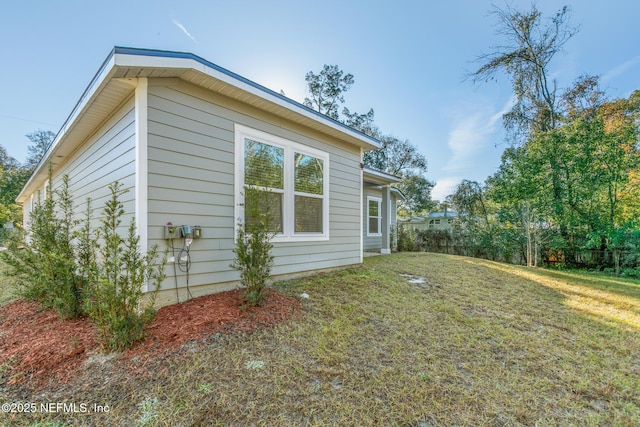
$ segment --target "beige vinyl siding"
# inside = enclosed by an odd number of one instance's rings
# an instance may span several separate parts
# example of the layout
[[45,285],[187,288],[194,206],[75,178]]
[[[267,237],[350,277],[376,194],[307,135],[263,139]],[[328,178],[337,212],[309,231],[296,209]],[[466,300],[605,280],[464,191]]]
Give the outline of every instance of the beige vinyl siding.
[[[362,204],[363,210],[363,249],[366,251],[373,251],[381,249],[382,243],[382,236],[367,236],[368,220],[368,210],[367,197],[382,198],[382,191],[374,186],[368,186],[365,183],[364,187]],[[397,222],[397,203],[395,194],[391,193],[390,208],[391,212],[390,225],[393,229]],[[382,202],[380,206],[382,209]]]
[[31,207],[32,201],[32,197],[34,198],[33,202],[35,205],[35,197],[36,196],[32,195],[24,202],[23,207],[23,228],[28,229],[31,221],[30,220]]
[[[122,227],[126,228],[134,214],[135,136],[135,122],[133,97],[118,109],[75,151],[65,159],[54,159],[52,188],[55,192],[61,188],[63,175],[69,175],[70,192],[74,202],[74,213],[78,219],[85,217],[87,197],[91,199],[94,220],[93,225],[97,226],[105,202],[111,196],[107,186],[116,181],[123,183],[122,189],[130,190],[120,198],[124,205],[126,214],[123,218]],[[25,202],[25,217],[28,217],[30,201]],[[39,185],[39,191],[43,195],[44,182]],[[34,198],[34,207],[39,196],[36,191]]]
[[[360,153],[358,148],[288,122],[229,98],[224,97],[183,82],[150,79],[149,92],[149,204],[149,232],[150,244],[157,243],[164,247],[163,233],[164,225],[169,221],[176,225],[198,225],[202,227],[202,238],[194,241],[191,247],[192,266],[189,281],[190,286],[237,281],[240,275],[229,266],[234,257],[234,174],[234,125],[238,124],[252,128],[329,153],[330,158],[329,183],[329,241],[276,243],[274,248],[275,262],[273,274],[280,275],[360,263]],[[166,289],[175,286],[175,278],[169,277],[162,286]],[[178,287],[185,286],[185,276],[178,271]],[[166,270],[173,277],[173,267]]]
[[[391,209],[391,214],[390,225],[392,228],[397,227],[397,221],[398,201],[397,194],[391,193],[391,202],[392,200]],[[397,242],[391,242],[392,246]],[[397,233],[393,233],[396,235],[397,237]]]
[[369,187],[365,184],[363,195],[362,205],[363,209],[363,249],[366,251],[380,250],[382,245],[382,236],[367,236],[368,226],[368,205],[367,198],[369,197],[382,198],[382,194],[380,190],[376,188]]

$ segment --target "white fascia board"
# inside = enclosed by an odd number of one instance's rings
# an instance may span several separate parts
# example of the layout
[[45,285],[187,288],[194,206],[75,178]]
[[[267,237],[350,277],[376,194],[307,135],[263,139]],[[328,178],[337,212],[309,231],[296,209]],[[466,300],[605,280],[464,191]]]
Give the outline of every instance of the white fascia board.
[[402,181],[402,178],[396,176],[388,173],[366,167],[363,169],[365,181],[368,176],[372,178],[376,178],[380,180],[385,181],[385,183],[397,183]]
[[392,193],[396,194],[397,196],[403,200],[407,200],[407,197],[399,189],[395,187],[391,187],[390,189]]
[[188,58],[178,58],[166,56],[152,56],[141,54],[115,53],[113,56],[115,66],[119,67],[146,68],[166,68],[189,69],[189,68],[204,72],[205,66],[194,59]]

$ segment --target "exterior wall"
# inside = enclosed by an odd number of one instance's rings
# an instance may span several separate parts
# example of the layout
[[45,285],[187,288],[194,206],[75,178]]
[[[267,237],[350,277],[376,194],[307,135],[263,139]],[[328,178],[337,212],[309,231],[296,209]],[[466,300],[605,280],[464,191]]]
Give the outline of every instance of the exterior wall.
[[[214,291],[235,286],[240,274],[229,266],[234,258],[234,179],[236,168],[244,165],[234,165],[234,125],[239,124],[327,152],[330,156],[329,184],[329,240],[309,242],[282,242],[274,244],[274,275],[286,275],[359,263],[360,257],[360,149],[276,117],[241,103],[178,80],[150,79],[149,83],[148,114],[148,208],[149,244],[165,248],[164,227],[168,221],[175,225],[198,225],[202,227],[202,238],[194,241],[190,250],[192,266],[188,277],[192,295],[204,293],[197,286],[216,284]],[[167,271],[168,277],[162,285],[166,298],[176,295],[168,291],[186,286],[186,275],[168,264]],[[175,241],[182,246],[182,238]]]
[[36,202],[34,201],[35,197],[36,196],[32,194],[28,200],[24,202],[23,207],[23,227],[28,230],[30,223],[30,215],[32,208],[32,204]]
[[382,194],[380,190],[374,187],[368,186],[364,183],[362,206],[363,219],[362,223],[363,243],[363,249],[366,251],[381,250],[382,238],[381,236],[368,236],[368,207],[367,198],[372,197],[381,198]]
[[[390,224],[392,228],[393,229],[397,227],[397,214],[398,208],[397,201],[397,197],[392,191],[391,196],[391,215]],[[391,241],[392,249],[395,248],[397,241]],[[397,239],[397,232],[393,231],[395,238],[393,239]]]
[[427,218],[426,224],[427,224],[425,229],[434,230],[445,231],[449,231],[449,232],[453,230],[453,225],[454,217],[440,217],[438,218]]
[[[382,236],[367,236],[368,226],[368,210],[367,197],[371,197],[382,198],[382,191],[376,186],[364,184],[362,205],[363,219],[362,224],[363,240],[363,249],[366,251],[379,251],[382,246]],[[391,192],[391,209],[390,227],[394,227],[397,222],[397,208],[395,195]]]
[[452,216],[440,216],[436,217],[426,217],[415,219],[412,221],[404,222],[402,226],[406,228],[417,230],[427,230],[446,231],[450,232],[453,230],[453,226],[456,219],[456,217]]
[[[135,136],[134,98],[130,98],[72,154],[59,165],[54,166],[52,187],[54,191],[60,188],[63,176],[68,174],[70,191],[74,201],[74,211],[77,218],[85,218],[87,197],[91,199],[94,225],[97,225],[104,203],[111,196],[107,186],[115,181],[123,183],[122,189],[130,190],[121,197],[126,212],[122,224],[123,228],[127,228],[134,212]],[[33,196],[33,206],[37,204],[38,199],[44,197],[44,189],[45,183],[41,183]],[[27,200],[24,205],[24,218],[27,225],[32,203]]]

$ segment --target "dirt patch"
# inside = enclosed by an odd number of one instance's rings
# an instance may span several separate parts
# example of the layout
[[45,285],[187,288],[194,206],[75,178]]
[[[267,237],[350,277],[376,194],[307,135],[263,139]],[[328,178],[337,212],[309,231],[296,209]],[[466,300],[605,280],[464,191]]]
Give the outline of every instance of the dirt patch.
[[[23,301],[15,301],[0,308],[0,384],[13,385],[28,383],[33,387],[39,387],[51,382],[59,384],[71,382],[85,365],[92,365],[106,356],[100,354],[95,328],[87,318],[63,320],[54,311],[41,311],[37,304]],[[153,322],[146,330],[147,337],[144,341],[122,354],[107,356],[111,361],[116,357],[124,362],[155,359],[176,351],[187,342],[198,342],[216,333],[248,332],[256,329],[269,327],[297,316],[301,313],[299,299],[284,295],[270,289],[261,305],[257,307],[243,307],[242,293],[238,290],[200,297],[184,303],[166,307],[159,310]],[[135,363],[137,374],[145,374],[145,364]]]

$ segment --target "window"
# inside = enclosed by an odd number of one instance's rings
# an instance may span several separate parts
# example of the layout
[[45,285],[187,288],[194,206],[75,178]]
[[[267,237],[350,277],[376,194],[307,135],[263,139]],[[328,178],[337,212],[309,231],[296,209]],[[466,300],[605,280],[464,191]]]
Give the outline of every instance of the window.
[[[266,144],[246,138],[244,142],[244,183],[243,187],[245,192],[249,188],[257,189],[263,191],[263,197],[257,196],[245,201],[245,212],[249,211],[249,203],[259,203],[262,211],[270,213],[272,220],[270,227],[271,231],[282,233],[283,218],[282,213],[284,189],[284,149]],[[252,219],[245,215],[243,220],[248,224]]]
[[260,203],[261,209],[269,209],[273,220],[271,227],[276,233],[274,241],[326,240],[329,236],[328,223],[328,171],[329,157],[327,153],[263,132],[236,124],[235,131],[237,173],[236,178],[236,217],[246,222],[252,220],[245,216],[244,194],[248,188],[264,191],[264,197],[258,197],[254,203]]
[[305,154],[294,152],[294,184],[295,204],[294,208],[295,216],[295,224],[294,231],[297,233],[323,233],[323,227],[324,178],[324,163],[322,159]]
[[367,211],[368,223],[367,236],[381,236],[381,199],[374,197],[367,197]]

